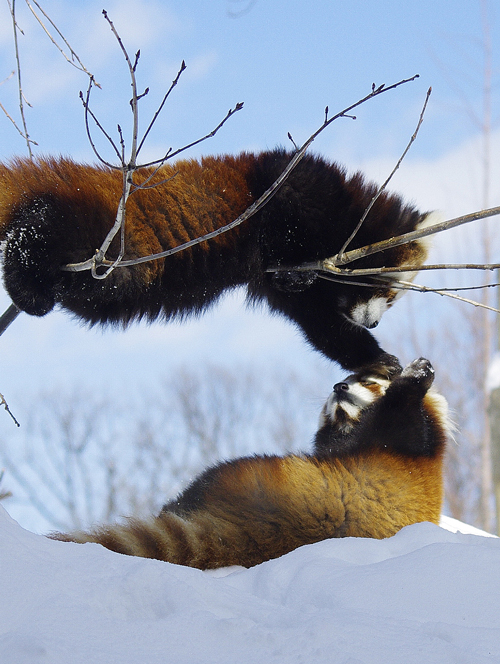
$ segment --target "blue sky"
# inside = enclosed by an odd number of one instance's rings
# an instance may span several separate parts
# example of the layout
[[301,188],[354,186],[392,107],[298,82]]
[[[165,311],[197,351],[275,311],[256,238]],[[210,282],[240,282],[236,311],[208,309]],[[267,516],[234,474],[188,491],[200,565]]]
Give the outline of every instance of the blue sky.
[[[370,1],[337,1],[220,0],[208,2],[177,0],[170,2],[115,0],[104,5],[131,54],[140,47],[139,85],[151,89],[140,110],[145,124],[184,59],[188,67],[148,143],[146,157],[158,157],[170,146],[176,148],[210,131],[237,101],[246,103],[216,137],[191,151],[190,155],[264,149],[287,143],[287,131],[301,144],[321,123],[326,104],[332,114],[367,94],[372,84],[391,83],[418,73],[420,79],[367,104],[356,112],[357,120],[341,119],[319,137],[312,149],[381,181],[387,176],[414,129],[429,85],[433,92],[422,131],[391,186],[425,209],[441,208],[446,217],[480,208],[480,134],[469,110],[480,119],[482,113],[483,39],[480,3],[468,0]],[[24,391],[35,392],[49,385],[95,382],[95,373],[111,376],[110,384],[120,385],[134,365],[137,383],[154,381],[177,362],[287,362],[316,371],[319,363],[327,377],[317,391],[329,389],[335,371],[321,362],[289,325],[266,314],[246,312],[237,295],[199,321],[186,325],[135,327],[125,333],[88,331],[58,312],[40,320],[21,316],[0,340],[0,388],[18,414],[27,407]],[[64,61],[20,0],[18,21],[25,34],[20,39],[24,92],[33,107],[27,110],[28,128],[40,154],[66,154],[79,160],[94,161],[85,133],[79,89],[86,90],[87,78]],[[103,3],[47,0],[41,4],[103,87],[93,93],[92,106],[107,129],[114,133],[117,122],[129,127],[127,71],[116,42],[101,14]],[[9,12],[5,0],[0,5],[0,81],[15,68]],[[0,115],[0,159],[26,153],[25,146],[6,118]],[[498,40],[493,45],[493,107],[497,120],[500,115],[500,58]],[[0,86],[0,102],[17,118],[16,84],[13,77]],[[493,36],[500,34],[500,11],[496,3],[488,2],[489,24]],[[382,323],[380,335],[398,329],[398,307]],[[491,205],[500,200],[499,186],[493,188]],[[500,148],[498,122],[491,143]],[[491,167],[497,183],[499,166],[496,157]]]
[[[160,123],[149,148],[177,145],[212,128],[234,102],[245,101],[245,108],[214,141],[194,151],[237,151],[244,148],[261,149],[285,142],[288,130],[299,143],[320,124],[325,106],[337,111],[365,94],[373,83],[388,83],[420,73],[421,80],[359,109],[357,122],[341,121],[317,142],[316,149],[354,161],[399,152],[413,127],[427,87],[433,86],[433,98],[422,134],[412,156],[436,157],[471,135],[475,129],[461,106],[453,86],[459,86],[477,112],[481,112],[482,41],[481,2],[466,1],[372,2],[296,1],[238,0],[154,2],[143,0],[104,3],[131,54],[141,48],[140,83],[152,90],[141,111],[144,121],[174,76],[182,59],[189,65]],[[45,36],[22,2],[18,0],[19,22],[26,35],[20,39],[25,94],[34,107],[27,110],[30,131],[42,152],[71,154],[87,160],[93,158],[84,133],[78,90],[86,88],[85,76],[68,66]],[[104,88],[94,95],[95,108],[111,130],[119,121],[126,127],[126,103],[129,93],[127,72],[117,44],[101,14],[102,2],[45,1],[42,5]],[[0,78],[6,77],[15,67],[8,7],[5,0],[0,7]],[[24,147],[5,119],[1,119],[2,158],[22,152]],[[14,78],[0,87],[0,97],[11,113],[16,114]],[[489,12],[492,35],[499,29],[499,9],[490,1]],[[494,44],[494,58],[498,73],[498,44]],[[230,13],[249,7],[235,19]]]

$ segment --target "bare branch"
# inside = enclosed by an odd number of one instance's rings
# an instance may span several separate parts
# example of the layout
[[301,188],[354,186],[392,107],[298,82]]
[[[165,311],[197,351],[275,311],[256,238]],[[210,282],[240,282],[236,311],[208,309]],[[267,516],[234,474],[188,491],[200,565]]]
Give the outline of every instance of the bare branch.
[[500,263],[486,264],[430,264],[418,266],[414,266],[408,265],[396,267],[379,267],[356,269],[340,268],[325,261],[317,261],[294,266],[286,266],[282,265],[269,268],[265,272],[301,272],[312,271],[348,277],[358,277],[363,276],[400,274],[403,272],[413,272],[443,270],[475,270],[492,271],[500,268]]
[[[4,113],[6,117],[10,120],[14,127],[21,136],[21,137],[25,139],[26,137],[23,131],[17,124],[10,114],[8,112],[4,106],[0,103],[0,108]],[[34,145],[38,145],[38,143],[31,139],[30,138],[30,143]]]
[[20,424],[15,417],[11,411],[3,395],[0,392],[0,406],[3,405],[5,409],[12,419],[18,428],[19,426],[20,428]]
[[481,219],[495,216],[500,214],[500,206],[479,211],[465,215],[424,228],[394,237],[350,251],[341,256],[337,255],[323,262],[326,267],[330,264],[335,266],[342,265],[391,248],[399,246],[430,235]]
[[172,91],[177,84],[180,77],[183,72],[186,68],[185,60],[183,60],[180,67],[178,72],[175,78],[172,82],[170,87],[164,96],[162,101],[154,115],[150,123],[143,136],[137,149],[137,155],[140,152],[146,139],[155,123]]
[[[500,310],[494,308],[478,302],[453,294],[455,291],[476,290],[482,290],[487,288],[500,286],[500,284],[486,284],[478,286],[435,288],[416,284],[401,280],[390,280],[390,287],[397,290],[411,290],[419,292],[430,292],[434,293],[471,304],[477,307],[500,313]],[[326,280],[349,285],[361,286],[369,288],[379,288],[381,284],[387,285],[387,281],[378,280],[363,281],[359,281],[349,278],[324,273],[317,275],[321,278]]]
[[[119,262],[103,259],[100,264],[111,268],[120,267],[126,267],[164,258],[216,237],[221,234],[229,231],[244,222],[260,210],[272,197],[281,186],[304,156],[307,150],[312,143],[332,122],[341,117],[353,117],[348,115],[350,111],[376,96],[396,88],[404,84],[416,80],[418,74],[410,78],[402,80],[389,86],[382,85],[376,88],[372,87],[372,92],[330,118],[326,111],[324,121],[320,128],[316,130],[296,152],[282,173],[265,193],[236,219],[212,232],[163,252],[133,259]],[[224,119],[210,134],[173,153],[169,154],[170,158],[208,138],[214,135],[231,116],[243,106],[239,103],[234,109],[230,110]],[[96,260],[95,256],[85,261],[64,266],[60,269],[66,271],[76,272],[88,270],[92,270]],[[148,166],[158,163],[152,161]]]
[[487,288],[491,286],[498,286],[499,284],[489,284],[478,287],[469,287],[453,289],[446,289],[444,288],[436,289],[416,284],[410,282],[400,281],[395,284],[401,284],[405,290],[412,290],[420,292],[431,292],[473,305],[475,307],[491,311],[496,313],[500,313],[500,309],[495,308],[479,302],[456,295],[449,290],[472,290],[478,288]]
[[102,14],[108,23],[120,47],[128,65],[133,93],[130,102],[133,114],[133,125],[132,138],[131,153],[129,165],[132,169],[136,167],[138,128],[138,104],[137,83],[135,75],[136,70],[140,56],[140,50],[136,52],[134,63],[132,63],[121,39],[106,11],[107,10],[102,10]]
[[417,272],[427,270],[442,270],[446,269],[461,270],[481,270],[488,271],[500,269],[500,264],[443,264],[416,266],[379,267],[360,269],[351,269],[339,266],[378,252],[410,242],[423,237],[441,232],[466,223],[500,214],[500,207],[497,207],[472,213],[433,225],[424,229],[418,230],[350,251],[342,256],[338,255],[321,261],[310,262],[294,266],[276,266],[268,268],[267,272],[294,271],[314,271],[320,273],[319,276],[336,275],[347,277],[356,276],[367,276],[381,274],[399,274],[403,272]]
[[[90,108],[89,102],[93,81],[91,77],[85,101],[81,92],[80,94],[85,110],[85,120],[88,137],[95,154],[102,163],[111,168],[123,170],[123,189],[114,223],[100,247],[92,258],[79,265],[81,270],[90,269],[93,277],[97,279],[104,279],[117,267],[121,264],[125,249],[125,222],[127,201],[130,194],[143,188],[151,188],[161,183],[148,184],[165,161],[195,145],[215,135],[230,117],[236,112],[242,108],[243,104],[239,103],[235,108],[230,110],[222,121],[207,135],[173,152],[171,148],[161,159],[145,164],[137,165],[137,156],[172,90],[176,86],[181,74],[186,67],[184,60],[177,75],[163,99],[138,145],[139,102],[149,91],[148,87],[143,94],[138,94],[137,89],[136,71],[140,56],[140,50],[136,53],[134,61],[132,62],[118,32],[104,9],[103,14],[119,44],[128,66],[132,89],[132,96],[130,103],[133,115],[132,135],[130,156],[127,162],[125,156],[125,143],[120,125],[118,129],[120,138],[121,152],[110,136],[104,129]],[[109,164],[99,153],[92,139],[88,121],[88,115],[92,117],[97,126],[108,140],[118,157],[121,166]],[[106,253],[119,231],[121,236],[121,245],[118,257],[113,261],[105,260]],[[142,184],[135,183],[133,179],[137,169],[156,165],[157,167],[146,179]],[[107,268],[103,273],[98,271],[101,266]],[[165,183],[169,179],[160,181]]]
[[[95,80],[93,76],[85,67],[76,52],[72,48],[61,32],[52,20],[46,13],[36,0],[32,0],[38,9],[49,22],[62,40],[69,50],[71,57],[68,57],[61,47],[57,43],[48,30],[43,22],[34,9],[29,0],[24,0],[32,13],[44,31],[54,45],[60,52],[69,64],[70,64],[80,71],[82,71],[88,75],[92,79],[94,79],[94,83],[97,87],[101,87]],[[74,64],[76,60],[78,64]]]
[[230,109],[223,119],[214,129],[204,136],[174,151],[170,148],[166,155],[160,159],[143,164],[138,168],[148,167],[156,165],[163,165],[167,159],[169,160],[183,152],[215,136],[216,134],[222,127],[235,113],[243,108],[243,102],[238,102],[234,108]]
[[376,274],[399,274],[402,272],[416,272],[442,270],[475,270],[492,271],[500,268],[500,263],[490,264],[465,264],[428,264],[420,266],[407,266],[395,268],[387,267],[361,269],[335,268],[335,271],[345,275],[350,274],[357,276]]
[[17,24],[15,10],[15,0],[8,0],[10,10],[12,19],[14,42],[16,62],[17,64],[17,75],[19,95],[19,106],[23,129],[20,133],[26,141],[29,158],[32,159],[33,155],[31,148],[32,141],[29,136],[24,111],[25,98],[22,90],[21,71],[18,38],[18,30],[22,32]]
[[[15,70],[13,70],[6,78],[1,81],[0,80],[0,85],[3,85],[15,75]],[[0,476],[0,481],[1,479],[1,474]]]
[[90,95],[94,82],[93,78],[90,78],[85,100],[81,91],[80,92],[80,98],[84,107],[84,117],[87,136],[90,144],[94,153],[100,162],[109,167],[114,169],[118,167],[110,163],[105,160],[98,151],[92,138],[88,118],[90,114],[97,126],[109,142],[115,152],[121,161],[122,156],[111,136],[107,133],[95,115],[90,108],[89,101],[90,103]]
[[430,87],[427,92],[425,100],[419,119],[417,126],[410,140],[403,153],[388,177],[378,190],[370,202],[357,225],[342,247],[338,254],[339,257],[343,257],[347,248],[358,232],[365,220],[376,201],[381,195],[400,166],[410,148],[416,139],[421,126],[432,89]]
[[15,304],[11,304],[2,315],[0,318],[0,335],[2,335],[7,328],[17,317],[21,312]]

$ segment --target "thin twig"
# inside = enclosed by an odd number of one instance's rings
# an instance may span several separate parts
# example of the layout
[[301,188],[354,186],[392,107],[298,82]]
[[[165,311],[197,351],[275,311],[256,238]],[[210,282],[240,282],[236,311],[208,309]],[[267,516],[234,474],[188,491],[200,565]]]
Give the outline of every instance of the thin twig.
[[[101,264],[105,266],[126,267],[164,258],[216,237],[221,234],[229,231],[247,220],[261,209],[272,197],[281,186],[301,160],[312,143],[332,122],[341,117],[355,117],[349,115],[350,111],[373,98],[418,78],[418,74],[410,78],[403,79],[396,83],[389,86],[382,85],[378,87],[373,86],[371,92],[367,95],[330,118],[327,111],[322,125],[313,133],[293,156],[284,170],[281,174],[266,192],[236,219],[212,232],[163,252],[120,262],[117,266],[114,261],[103,260]],[[60,269],[66,271],[76,272],[94,269],[95,256],[85,261],[64,266]],[[240,109],[242,105],[238,104],[211,133],[183,148],[184,150],[214,135],[233,113]],[[181,150],[169,154],[169,158],[178,154]],[[152,161],[149,165],[157,163]]]
[[11,411],[3,395],[0,392],[0,406],[3,405],[5,409],[12,419],[18,428],[19,426],[20,428],[20,424],[15,417]]
[[172,91],[177,84],[181,75],[186,68],[185,60],[183,60],[176,76],[172,82],[170,87],[164,96],[162,101],[154,115],[150,123],[143,136],[137,149],[137,155],[140,152],[146,139],[155,123]]
[[132,140],[130,164],[135,167],[136,163],[138,131],[138,106],[137,83],[135,75],[136,70],[140,55],[140,51],[137,51],[134,62],[131,61],[127,51],[120,37],[106,11],[102,9],[102,13],[105,19],[108,23],[120,47],[128,65],[130,75],[133,94],[130,102],[133,113],[133,123]]
[[[3,85],[15,75],[15,70],[13,70],[6,78],[1,81],[0,80],[0,85]],[[1,479],[1,474],[0,477]]]
[[382,284],[391,286],[391,288],[407,290],[416,286],[416,290],[423,292],[436,292],[440,293],[449,292],[458,292],[478,290],[483,290],[499,286],[499,283],[489,283],[477,285],[460,286],[450,287],[436,287],[415,285],[413,281],[405,281],[400,279],[392,280],[382,277],[375,279],[374,287],[378,287]]
[[90,78],[85,100],[81,91],[80,92],[80,98],[84,107],[84,119],[87,136],[92,149],[98,160],[106,166],[113,169],[117,168],[116,166],[106,161],[98,151],[92,138],[88,119],[89,115],[94,121],[99,129],[107,139],[116,153],[119,159],[121,159],[120,151],[118,149],[115,143],[111,137],[105,130],[91,109],[89,103],[90,99],[90,95],[94,82],[93,78]]
[[500,268],[500,263],[488,264],[462,264],[464,263],[452,264],[427,264],[420,266],[403,266],[396,268],[384,267],[368,269],[357,269],[351,270],[344,268],[335,268],[336,273],[338,269],[342,274],[362,275],[377,274],[400,274],[403,272],[418,272],[425,271],[448,270],[475,270],[492,271]]
[[[120,126],[119,131],[122,145],[121,164],[123,175],[123,188],[115,223],[108,233],[100,248],[95,254],[92,269],[92,276],[97,279],[105,279],[121,260],[125,252],[125,230],[126,206],[133,184],[133,175],[137,167],[137,157],[139,98],[137,91],[137,82],[135,74],[140,56],[140,51],[137,51],[133,64],[122,41],[106,11],[103,9],[103,14],[117,40],[128,65],[132,89],[132,96],[130,103],[133,115],[132,140],[130,158],[125,164],[125,146]],[[102,262],[113,240],[120,230],[120,251],[114,263],[102,274],[97,272],[98,267]]]
[[[340,275],[335,276],[332,274],[321,273],[317,276],[322,279],[336,283],[340,283],[348,285],[360,286],[368,288],[377,289],[381,287],[389,287],[398,290],[412,290],[415,283],[402,280],[396,280],[385,278],[382,276],[364,281],[357,280],[357,278],[346,275]],[[475,290],[483,290],[489,288],[496,287],[500,285],[499,283],[488,283],[479,285],[471,286],[441,287],[417,286],[414,290],[430,292],[455,292]]]
[[[95,80],[92,74],[85,67],[77,54],[52,20],[46,13],[36,0],[32,0],[38,9],[49,22],[62,40],[69,50],[71,58],[69,58],[50,33],[43,22],[37,14],[31,4],[29,0],[24,0],[32,13],[44,31],[54,45],[60,52],[66,60],[66,61],[77,69],[84,72],[92,79],[94,79],[94,83],[97,87],[101,87]],[[79,64],[75,64],[75,59],[76,61]]]
[[357,225],[344,244],[338,253],[338,257],[343,257],[347,248],[354,238],[363,224],[374,204],[384,191],[403,161],[412,145],[416,139],[421,126],[423,122],[424,116],[430,96],[433,88],[429,88],[427,92],[424,104],[422,108],[417,126],[412,136],[403,153],[388,177],[385,181],[379,188],[367,207]]
[[[399,281],[398,283],[402,285],[404,289],[422,292],[431,292],[473,305],[473,306],[491,311],[496,313],[500,313],[500,309],[495,308],[473,300],[456,295],[447,289],[436,289],[412,283],[412,282]],[[471,290],[476,287],[468,287],[470,288],[458,289],[452,289],[455,290]],[[486,285],[482,288],[489,287],[489,285]],[[495,286],[499,284],[491,284]]]
[[23,129],[21,133],[26,142],[28,151],[29,158],[32,159],[33,155],[31,148],[31,143],[33,143],[29,137],[24,111],[24,104],[26,100],[22,91],[21,72],[20,59],[18,41],[18,29],[22,32],[17,24],[15,12],[15,0],[8,1],[12,19],[14,40],[15,54],[17,66],[17,73],[19,96],[19,101],[20,113],[22,121]]
[[169,160],[183,152],[188,150],[202,142],[214,137],[216,134],[223,126],[235,113],[243,108],[244,104],[243,102],[238,102],[235,107],[229,110],[223,119],[214,129],[204,136],[174,151],[173,152],[171,147],[166,154],[162,158],[143,164],[137,168],[144,168],[159,165],[164,165],[165,161]]
[[[10,120],[16,130],[20,135],[21,137],[25,139],[26,137],[23,131],[17,124],[10,114],[8,112],[4,106],[0,103],[0,108],[4,113],[6,117]],[[32,144],[36,146],[39,144],[37,142],[31,139],[30,140],[31,144]]]
[[[477,307],[483,308],[500,314],[500,310],[494,308],[483,304],[454,294],[455,291],[474,290],[482,289],[499,286],[500,284],[486,284],[478,286],[459,287],[449,288],[434,288],[400,280],[389,282],[391,288],[398,290],[412,290],[418,292],[429,292],[438,294],[471,304]],[[321,278],[332,282],[365,287],[370,288],[380,288],[381,282],[374,281],[364,282],[324,273],[317,275]],[[387,286],[389,284],[384,280],[383,285]]]
[[[104,279],[117,267],[121,265],[125,249],[125,218],[127,201],[131,194],[143,188],[152,188],[169,181],[170,177],[155,183],[149,184],[163,164],[168,160],[193,146],[214,136],[233,114],[243,107],[243,103],[238,103],[209,134],[172,152],[171,147],[162,158],[145,164],[137,165],[137,156],[172,91],[186,67],[184,60],[175,78],[148,126],[140,142],[138,140],[138,118],[139,102],[149,91],[148,87],[142,95],[137,93],[136,71],[141,51],[136,52],[134,63],[130,58],[121,38],[105,10],[103,14],[116,38],[128,65],[132,88],[132,97],[130,101],[133,117],[131,152],[127,162],[125,158],[125,143],[120,125],[118,129],[120,140],[121,152],[111,137],[104,129],[90,107],[90,95],[94,81],[91,77],[85,99],[82,92],[80,96],[85,110],[85,125],[90,144],[99,161],[110,168],[122,170],[123,176],[123,189],[114,223],[100,247],[92,258],[79,264],[75,271],[90,270],[93,277],[97,279]],[[98,151],[93,140],[89,125],[89,115],[93,119],[97,127],[108,140],[119,159],[119,166],[107,162]],[[112,261],[106,260],[106,253],[119,231],[121,237],[119,256]],[[135,183],[133,177],[138,168],[157,166],[142,183]],[[102,273],[98,271],[100,267],[108,268]]]

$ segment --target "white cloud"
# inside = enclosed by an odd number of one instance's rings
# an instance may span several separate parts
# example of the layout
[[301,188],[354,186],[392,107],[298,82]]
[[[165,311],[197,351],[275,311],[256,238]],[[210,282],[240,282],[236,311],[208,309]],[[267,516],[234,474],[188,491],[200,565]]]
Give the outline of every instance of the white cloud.
[[186,72],[186,77],[196,80],[205,77],[207,73],[213,70],[218,61],[218,56],[214,49],[194,58],[190,58]]
[[[180,20],[168,9],[161,3],[148,0],[116,0],[108,4],[107,13],[132,58],[137,49],[146,49],[161,40],[166,45],[176,32],[182,31]],[[118,46],[108,23],[98,10],[96,4],[96,9],[90,13],[82,8],[79,10],[89,18],[80,22],[79,38],[87,52],[96,54],[100,60],[113,54],[118,54]]]
[[[72,92],[85,85],[84,78],[75,83],[81,75],[75,67],[70,66],[47,36],[32,14],[21,4],[19,12],[19,21],[24,33],[19,38],[22,71],[25,91],[31,103],[35,104],[61,95],[71,87]],[[99,71],[105,71],[107,63],[123,60],[119,46],[107,22],[102,15],[102,4],[97,2],[86,2],[72,5],[70,9],[61,5],[44,8],[85,66],[99,79]],[[132,59],[138,49],[152,49],[160,43],[168,45],[174,34],[183,30],[180,22],[167,7],[153,0],[115,0],[107,5],[108,15],[113,22]],[[12,31],[9,13],[2,4],[0,11],[0,46],[5,42],[6,52],[12,55],[12,66],[15,66],[12,41]],[[45,18],[46,27],[67,54],[69,50]],[[0,71],[0,81],[4,72]],[[10,72],[6,70],[5,77]]]

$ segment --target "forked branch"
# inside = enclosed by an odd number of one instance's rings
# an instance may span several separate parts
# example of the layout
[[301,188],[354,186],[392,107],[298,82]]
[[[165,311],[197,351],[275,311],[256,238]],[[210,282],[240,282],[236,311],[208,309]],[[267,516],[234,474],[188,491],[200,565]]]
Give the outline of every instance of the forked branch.
[[432,89],[429,87],[417,126],[406,148],[393,169],[383,184],[379,188],[367,207],[357,225],[340,250],[338,254],[339,257],[344,257],[347,248],[351,243],[363,224],[376,201],[384,191],[403,161],[412,145],[416,139],[424,118],[425,113]]
[[[115,268],[120,266],[125,252],[125,228],[127,203],[129,196],[138,190],[157,186],[166,181],[150,184],[152,179],[164,163],[186,150],[214,136],[233,115],[243,107],[243,103],[237,103],[209,134],[173,151],[171,147],[160,159],[138,165],[138,155],[160,114],[171,92],[178,82],[181,75],[186,68],[186,63],[182,61],[180,68],[170,87],[167,91],[141,139],[138,138],[139,124],[139,101],[150,92],[148,87],[142,94],[138,93],[136,73],[141,51],[136,52],[134,60],[130,58],[121,38],[106,11],[103,9],[103,14],[117,40],[128,66],[132,89],[132,96],[130,103],[133,117],[130,156],[125,158],[125,144],[122,129],[118,126],[120,148],[99,121],[97,117],[90,108],[90,95],[94,82],[91,76],[86,96],[80,95],[85,111],[85,122],[88,138],[93,150],[100,162],[110,168],[121,170],[123,175],[123,187],[114,224],[94,256],[83,262],[62,268],[63,270],[76,271],[90,270],[93,277],[97,279],[105,279]],[[113,164],[104,159],[95,146],[89,124],[89,116],[94,121],[97,128],[106,138],[118,158],[119,165]],[[120,251],[116,259],[110,261],[106,259],[106,254],[113,240],[120,232]],[[152,166],[157,168],[141,183],[134,182],[136,170]],[[103,273],[99,268],[106,268]]]
[[13,421],[16,425],[18,427],[20,427],[20,424],[15,417],[9,407],[7,402],[2,394],[0,392],[0,406],[4,406],[4,408],[10,416]]
[[[401,80],[389,86],[382,85],[377,87],[373,85],[370,93],[333,116],[328,118],[328,106],[325,110],[325,118],[322,124],[305,142],[295,153],[283,172],[261,197],[256,201],[236,219],[212,232],[165,251],[129,260],[111,261],[104,258],[98,264],[112,269],[129,266],[165,258],[198,244],[214,238],[223,233],[227,232],[246,221],[261,209],[267,203],[286,180],[304,156],[307,150],[316,138],[333,122],[342,117],[354,118],[349,112],[373,98],[407,83],[416,80],[418,74],[410,78]],[[83,262],[66,265],[62,270],[75,272],[87,270],[92,270],[96,260],[95,256]],[[194,142],[182,149],[186,149],[213,135],[235,111],[240,109],[242,105],[237,105],[218,126],[215,130],[205,137]],[[168,153],[169,158],[178,154],[180,150],[173,153]],[[157,163],[152,161],[149,165]]]

